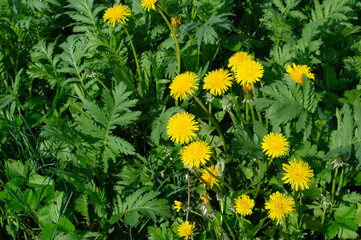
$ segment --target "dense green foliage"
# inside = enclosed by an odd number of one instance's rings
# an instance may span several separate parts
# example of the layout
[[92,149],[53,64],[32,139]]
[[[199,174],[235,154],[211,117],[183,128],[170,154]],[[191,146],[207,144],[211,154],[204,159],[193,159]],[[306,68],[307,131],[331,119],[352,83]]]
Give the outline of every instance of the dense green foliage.
[[[301,1],[259,0],[157,0],[160,8],[167,18],[181,17],[181,26],[174,28],[180,47],[181,67],[177,61],[174,37],[159,11],[142,9],[140,0],[1,0],[0,5],[0,212],[0,239],[56,239],[60,240],[93,239],[178,239],[177,229],[186,219],[196,223],[193,239],[360,239],[361,232],[361,2],[356,0]],[[208,142],[213,152],[211,162],[219,167],[220,185],[211,188],[198,180],[198,171],[184,167],[179,154],[182,145],[170,142],[166,130],[170,116],[183,111],[193,113],[201,126],[196,139]],[[237,83],[223,96],[212,96],[202,88],[202,80],[207,72],[220,68],[227,68],[228,60],[236,51],[245,51],[254,56],[264,66],[264,77],[255,86],[254,93],[244,93]],[[282,181],[282,164],[293,157],[309,162],[314,174],[310,188],[293,194],[297,202],[296,209],[281,225],[269,219],[264,204],[272,193],[277,191],[292,194],[292,189]],[[219,124],[219,130],[193,97],[176,102],[170,95],[169,85],[178,73],[178,67],[183,71],[193,71],[199,75],[199,87],[195,94],[206,106]],[[262,138],[270,132],[284,133],[290,145],[287,155],[270,161],[261,149]],[[106,9],[121,2],[130,6],[131,15],[125,25],[116,24],[114,28],[103,22],[102,17]],[[255,200],[253,214],[240,220],[234,210],[234,198],[246,193]],[[303,75],[303,85],[296,84],[284,70],[293,63],[309,66],[315,75],[313,83]],[[174,200],[182,201],[183,209],[179,212],[173,210]],[[200,194],[206,194],[210,204],[201,201]],[[134,57],[132,43],[139,60]],[[188,197],[191,203],[187,212]]]

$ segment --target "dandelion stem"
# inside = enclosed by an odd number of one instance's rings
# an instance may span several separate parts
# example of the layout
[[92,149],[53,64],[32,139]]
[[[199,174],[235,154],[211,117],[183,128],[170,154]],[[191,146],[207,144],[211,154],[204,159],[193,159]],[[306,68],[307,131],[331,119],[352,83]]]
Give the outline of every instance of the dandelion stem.
[[283,228],[283,230],[287,233],[288,233],[287,224],[286,225],[286,220],[285,218],[282,222]]
[[205,112],[208,116],[212,122],[216,129],[219,135],[219,136],[223,143],[224,152],[227,153],[226,143],[222,132],[218,123],[216,120],[200,100],[200,99],[193,95],[193,97]]
[[333,203],[334,199],[334,196],[336,183],[336,179],[338,174],[338,166],[335,170],[334,176],[332,184],[332,190],[331,194],[332,198],[331,197]]
[[139,76],[140,82],[143,82],[143,80],[140,68],[138,59],[135,49],[134,45],[128,31],[127,30],[125,26],[126,25],[122,25],[124,30],[125,30],[127,37],[128,35],[129,42],[130,42],[134,57],[137,69],[138,74]]
[[231,235],[233,240],[235,240],[236,239],[234,235],[232,230],[231,229],[227,221],[226,222],[226,218],[225,221],[224,221],[227,227],[229,232],[230,232]]
[[238,126],[239,125],[237,120],[235,116],[232,112],[231,110],[226,111],[228,112],[235,126]]
[[246,124],[250,123],[249,122],[249,113],[248,104],[246,101]]
[[189,209],[190,212],[199,216],[203,218],[207,218],[206,217],[199,213]]
[[189,212],[190,208],[189,210],[190,206],[190,182],[189,169],[187,173],[188,187],[188,197],[187,210],[186,217],[186,221],[188,221]]
[[170,30],[172,35],[175,42],[175,49],[176,57],[178,65],[178,66],[177,70],[180,75],[181,71],[181,64],[180,49],[177,36],[176,35],[173,28],[164,14],[161,10],[162,9],[157,9],[165,21],[168,26]]
[[341,171],[339,183],[337,191],[337,195],[339,195],[339,193],[341,190],[343,182],[344,170],[344,168],[342,168]]
[[253,106],[252,107],[251,103],[248,103],[250,107],[251,111],[251,113],[253,124],[255,121],[255,116]]
[[327,207],[325,206],[323,210],[323,211],[320,227],[320,231],[322,231],[322,229],[325,219]]

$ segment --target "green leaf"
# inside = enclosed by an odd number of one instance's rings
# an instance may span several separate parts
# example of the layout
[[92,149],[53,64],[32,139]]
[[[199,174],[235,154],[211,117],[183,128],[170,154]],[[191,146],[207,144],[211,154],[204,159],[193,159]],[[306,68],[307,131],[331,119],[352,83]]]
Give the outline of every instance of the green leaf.
[[25,166],[22,162],[14,160],[9,160],[5,162],[6,173],[8,177],[21,177],[26,179],[28,176],[28,171],[29,173],[28,167]]
[[349,218],[353,218],[354,215],[356,211],[356,207],[353,203],[351,206],[341,205],[336,209],[335,214],[335,220],[341,222],[346,219]]
[[307,139],[311,133],[312,127],[312,119],[317,106],[318,101],[315,95],[314,88],[310,80],[309,80],[304,76],[302,87],[297,84],[287,75],[284,82],[277,81],[268,86],[261,87],[261,90],[268,98],[260,98],[254,99],[252,103],[258,111],[268,108],[266,115],[266,117],[270,119],[274,126],[277,127],[281,124],[289,122],[297,118],[296,127],[296,132],[304,132],[304,139]]
[[109,220],[111,224],[113,224],[118,221],[124,216],[125,223],[133,227],[137,225],[140,216],[139,212],[150,218],[154,221],[156,221],[156,216],[160,216],[167,217],[170,215],[168,211],[169,208],[168,201],[164,199],[159,199],[155,198],[161,193],[152,191],[146,193],[146,190],[142,189],[138,189],[137,191],[130,195],[123,202],[118,194],[114,202],[114,206],[113,215]]
[[174,113],[179,113],[183,111],[180,107],[172,107],[166,110],[165,106],[164,108],[163,106],[162,110],[157,117],[153,120],[152,125],[151,140],[157,145],[159,144],[160,140],[168,140],[168,136],[166,132],[168,132],[166,130],[167,124],[172,115],[176,114]]
[[339,232],[340,224],[334,221],[325,221],[325,224],[323,225],[322,232],[326,235],[328,239],[333,239],[337,234]]
[[342,196],[342,200],[346,201],[347,202],[356,203],[360,203],[361,201],[361,194],[360,194],[356,192],[351,192],[350,194],[346,194]]
[[69,0],[70,4],[66,7],[74,9],[76,11],[70,11],[66,13],[71,17],[71,18],[77,22],[77,26],[73,28],[75,32],[85,32],[88,30],[95,30],[99,25],[99,20],[98,16],[99,12],[106,8],[104,5],[99,5],[95,8],[94,9],[93,4],[94,0]]
[[251,137],[251,134],[247,129],[239,127],[241,128],[237,128],[234,132],[234,137],[232,141],[232,144],[234,151],[241,155],[248,155],[256,157],[258,157],[262,156],[262,151],[259,145],[255,143]]
[[87,194],[81,194],[75,201],[75,210],[79,212],[85,219],[88,224],[90,224],[90,219],[88,207],[89,203],[88,202],[88,198]]
[[231,22],[226,18],[228,16],[232,14],[219,14],[221,15],[213,16],[208,19],[209,20],[199,27],[199,28],[196,33],[197,44],[200,46],[203,41],[206,44],[215,44],[217,37],[218,39],[218,35],[213,26],[216,26],[225,29],[230,30],[232,26]]
[[[86,114],[80,115],[76,117],[77,129],[89,138],[84,138],[84,144],[92,148],[99,153],[98,161],[100,161],[103,165],[104,172],[106,173],[108,169],[108,159],[114,159],[122,154],[130,155],[135,153],[134,147],[127,141],[119,136],[112,134],[117,126],[125,127],[137,120],[140,115],[141,111],[132,111],[130,108],[134,107],[138,100],[132,99],[128,99],[132,92],[126,92],[126,87],[124,83],[120,83],[119,85],[115,86],[111,94],[104,90],[102,94],[103,107],[86,99],[83,100]],[[89,158],[93,158],[95,156],[89,156]]]

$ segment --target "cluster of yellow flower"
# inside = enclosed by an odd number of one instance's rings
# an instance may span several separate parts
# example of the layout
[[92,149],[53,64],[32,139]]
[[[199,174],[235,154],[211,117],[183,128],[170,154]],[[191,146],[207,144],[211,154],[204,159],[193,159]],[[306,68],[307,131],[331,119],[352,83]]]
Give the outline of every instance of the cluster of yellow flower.
[[[169,136],[170,140],[176,143],[186,144],[190,142],[191,143],[183,147],[180,153],[182,162],[189,168],[199,168],[201,164],[204,165],[208,162],[211,156],[211,148],[207,142],[203,141],[197,141],[191,142],[196,135],[196,131],[199,131],[198,122],[194,121],[195,115],[185,112],[174,114],[170,119],[167,124],[167,135]],[[207,170],[203,169],[201,170],[202,174],[202,177],[210,187],[213,187],[213,184],[218,182],[209,172],[209,171],[216,175],[217,169],[212,164]]]
[[[282,180],[285,180],[285,183],[291,184],[292,190],[298,191],[300,187],[301,190],[308,189],[311,183],[311,179],[313,176],[313,172],[307,162],[300,160],[293,159],[287,164],[283,163],[282,167],[285,172]],[[295,203],[294,199],[290,196],[288,196],[277,191],[271,195],[269,200],[265,203],[265,209],[269,209],[268,216],[273,220],[277,220],[277,222],[281,222],[287,215],[294,211]],[[262,148],[266,155],[272,159],[280,156],[284,156],[288,149],[289,144],[286,138],[281,134],[270,133],[263,138]]]
[[[291,184],[291,188],[296,191],[300,190],[308,189],[311,183],[311,179],[313,176],[313,172],[310,168],[307,162],[300,160],[293,159],[287,164],[283,164],[284,176],[282,179],[287,184]],[[295,200],[291,197],[278,191],[271,194],[265,205],[265,209],[269,210],[268,214],[269,218],[278,222],[282,222],[287,215],[292,213],[295,209]],[[285,155],[288,149],[289,144],[286,138],[281,134],[270,133],[263,138],[262,148],[266,156],[269,156],[271,159]],[[252,210],[256,202],[247,195],[242,195],[234,200],[236,213],[244,216],[252,214]],[[178,227],[178,235],[186,237],[185,239],[192,235],[195,225],[188,222],[185,222]],[[174,201],[174,208],[177,212],[181,209],[182,203],[179,201]],[[193,151],[196,155],[199,148]]]

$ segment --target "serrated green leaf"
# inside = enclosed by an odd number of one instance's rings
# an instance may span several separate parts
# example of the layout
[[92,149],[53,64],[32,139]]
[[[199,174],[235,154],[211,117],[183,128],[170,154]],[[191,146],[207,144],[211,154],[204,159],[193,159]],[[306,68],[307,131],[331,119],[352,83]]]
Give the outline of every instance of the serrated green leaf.
[[114,206],[113,215],[109,221],[113,224],[118,221],[124,216],[125,223],[134,227],[137,223],[141,213],[146,216],[150,218],[154,221],[156,221],[156,216],[162,216],[164,217],[169,216],[168,208],[169,210],[168,201],[164,199],[159,199],[155,198],[159,195],[159,192],[153,192],[153,191],[145,193],[145,189],[138,189],[137,191],[130,195],[123,201],[122,201],[119,194],[114,202]]
[[323,225],[322,232],[326,235],[328,239],[333,239],[338,234],[340,226],[340,224],[334,221],[325,221],[325,224]]

